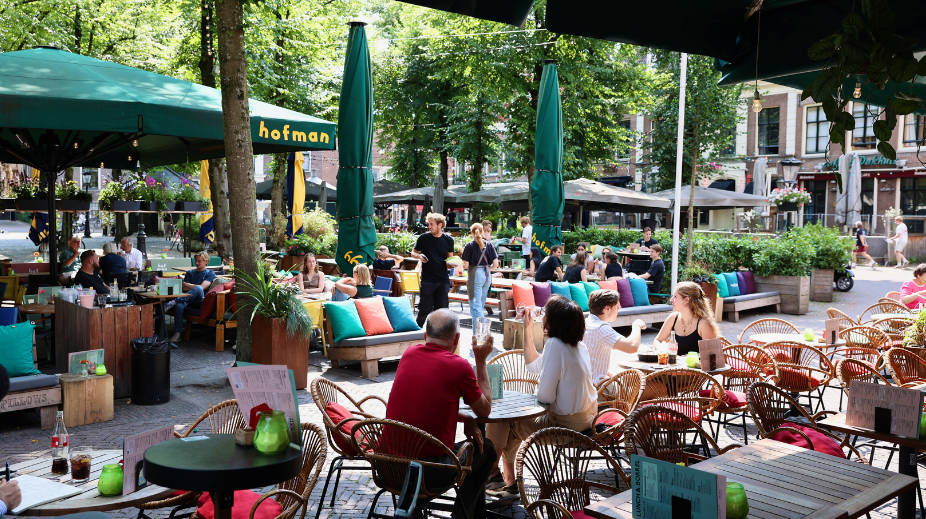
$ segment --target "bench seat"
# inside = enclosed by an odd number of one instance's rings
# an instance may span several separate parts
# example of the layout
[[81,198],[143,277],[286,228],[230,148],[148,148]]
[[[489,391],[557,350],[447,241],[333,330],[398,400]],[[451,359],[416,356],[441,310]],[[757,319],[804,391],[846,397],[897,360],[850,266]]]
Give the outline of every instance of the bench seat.
[[325,310],[324,325],[324,331],[328,348],[328,354],[332,368],[339,368],[339,361],[343,360],[360,361],[361,373],[364,378],[378,378],[378,359],[390,357],[400,357],[410,346],[424,343],[424,331],[401,332],[353,338],[335,342],[330,320]]
[[59,381],[57,375],[52,375],[42,374],[40,375],[34,375],[14,377],[10,378],[10,393],[20,391],[49,387],[58,385]]
[[620,327],[629,326],[638,318],[648,325],[663,323],[669,316],[673,310],[672,306],[667,304],[652,304],[645,306],[638,306],[620,309],[615,320],[609,323],[613,327]]
[[331,347],[336,348],[363,347],[405,341],[414,341],[423,342],[423,331],[413,331],[411,332],[402,332],[346,339],[332,344]]
[[[200,307],[195,307],[187,306],[184,311],[184,317],[187,321],[183,334],[183,340],[188,342],[193,322],[216,329],[215,344],[215,351],[219,352],[224,351],[224,338],[226,329],[237,328],[237,322],[233,311],[230,310],[231,306],[231,290],[216,292],[216,311],[206,318],[200,317]],[[222,316],[222,320],[217,318],[218,314]]]
[[768,306],[775,306],[775,313],[780,313],[780,307],[781,299],[779,291],[771,291],[767,292],[758,292],[750,294],[723,298],[723,311],[728,314],[728,320],[735,323],[739,321],[739,314],[741,311]]
[[[467,294],[454,293],[450,293],[448,297],[450,301],[465,302],[469,301]],[[486,306],[499,306],[499,299],[495,298],[486,298]]]

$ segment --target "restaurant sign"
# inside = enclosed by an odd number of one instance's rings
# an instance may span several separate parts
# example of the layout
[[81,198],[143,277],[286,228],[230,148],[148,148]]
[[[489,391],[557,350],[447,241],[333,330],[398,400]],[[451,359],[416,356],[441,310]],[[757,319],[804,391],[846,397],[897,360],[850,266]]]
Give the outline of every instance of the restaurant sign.
[[[858,155],[861,166],[891,165],[895,165],[897,161],[888,159],[882,155]],[[839,159],[823,163],[823,168],[838,169],[838,160]]]

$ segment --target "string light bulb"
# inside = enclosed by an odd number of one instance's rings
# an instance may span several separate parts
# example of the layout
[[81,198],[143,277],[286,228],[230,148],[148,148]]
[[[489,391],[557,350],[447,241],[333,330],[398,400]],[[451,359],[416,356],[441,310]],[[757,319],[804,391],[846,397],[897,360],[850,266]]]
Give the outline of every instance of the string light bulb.
[[134,141],[133,139],[132,145],[133,147],[137,147],[138,145],[138,141],[136,138]]
[[77,142],[74,142],[73,147],[76,149],[78,149],[79,146]]
[[104,168],[104,163],[102,162],[101,161],[100,166],[101,169]]
[[853,93],[853,97],[857,99],[861,97],[862,94],[861,89],[861,85],[860,78],[857,78],[857,82]]
[[757,113],[761,112],[762,108],[762,100],[760,95],[757,89],[754,92],[752,107],[753,112]]

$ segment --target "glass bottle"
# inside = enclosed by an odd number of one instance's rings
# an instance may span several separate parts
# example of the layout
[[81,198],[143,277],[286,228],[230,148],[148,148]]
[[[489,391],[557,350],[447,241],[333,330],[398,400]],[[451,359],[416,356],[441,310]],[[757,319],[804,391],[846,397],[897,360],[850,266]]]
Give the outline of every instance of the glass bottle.
[[284,416],[283,411],[265,411],[261,413],[255,432],[254,446],[258,451],[267,454],[278,454],[283,452],[288,448],[289,442],[289,433]]
[[677,362],[678,344],[676,338],[676,333],[674,330],[670,332],[670,336],[668,344],[668,348],[669,358],[668,360],[669,364],[674,364]]
[[52,445],[52,474],[58,475],[67,474],[69,469],[68,461],[69,457],[69,436],[64,423],[64,415],[63,411],[57,411],[56,423],[51,443]]
[[728,519],[745,519],[749,512],[749,507],[748,502],[744,488],[741,483],[729,482],[726,485],[726,514]]

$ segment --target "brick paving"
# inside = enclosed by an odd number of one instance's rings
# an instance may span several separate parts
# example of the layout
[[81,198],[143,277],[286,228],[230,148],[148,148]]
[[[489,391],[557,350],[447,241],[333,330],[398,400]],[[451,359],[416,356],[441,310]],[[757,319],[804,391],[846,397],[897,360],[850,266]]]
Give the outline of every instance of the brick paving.
[[[70,428],[73,445],[91,445],[98,448],[121,449],[123,437],[173,423],[179,430],[189,424],[207,408],[234,396],[225,379],[224,369],[234,362],[234,352],[214,352],[211,330],[194,328],[193,338],[180,349],[171,351],[171,402],[158,406],[138,406],[125,399],[115,401],[115,419],[109,422]],[[811,303],[810,312],[802,316],[779,315],[802,329],[807,326],[820,330],[826,307],[835,306],[854,317],[889,290],[897,290],[901,282],[910,278],[911,270],[879,269],[875,271],[857,268],[858,277],[854,289],[847,294],[837,293],[834,303]],[[48,455],[50,431],[40,431],[37,412],[22,411],[0,415],[0,462],[17,462]],[[380,361],[380,376],[373,380],[361,379],[358,363],[333,370],[319,350],[310,352],[309,378],[324,377],[341,385],[353,396],[360,398],[372,394],[388,396],[399,360]],[[324,506],[322,518],[364,518],[376,490],[368,471],[344,471],[333,509]],[[721,322],[720,326],[725,337],[735,337],[750,323],[757,319],[777,315],[759,311],[742,312],[740,323]],[[300,390],[298,396],[302,420],[324,426],[308,390]],[[725,445],[742,439],[742,429],[734,427],[720,432],[719,444]],[[878,519],[896,515],[896,499],[873,511],[871,517]],[[327,470],[327,465],[312,495],[310,514],[314,514]],[[501,513],[519,518],[527,516],[519,505],[500,509]],[[828,408],[836,409],[838,401],[838,392],[829,390],[824,398]],[[110,512],[111,517],[135,517],[135,508]],[[391,513],[391,501],[387,497],[381,500],[376,512]],[[597,474],[604,481],[613,481],[613,477],[606,474],[603,467]],[[875,456],[875,466],[884,466],[887,456]],[[644,341],[652,341],[656,332],[648,329],[644,335]],[[170,510],[165,509],[148,515],[166,518]],[[501,334],[495,334],[496,350],[501,352]],[[0,237],[0,253],[4,253],[4,241]],[[750,434],[755,434],[755,427],[749,424]],[[329,449],[329,462],[336,454]],[[896,460],[890,468],[896,470]]]

